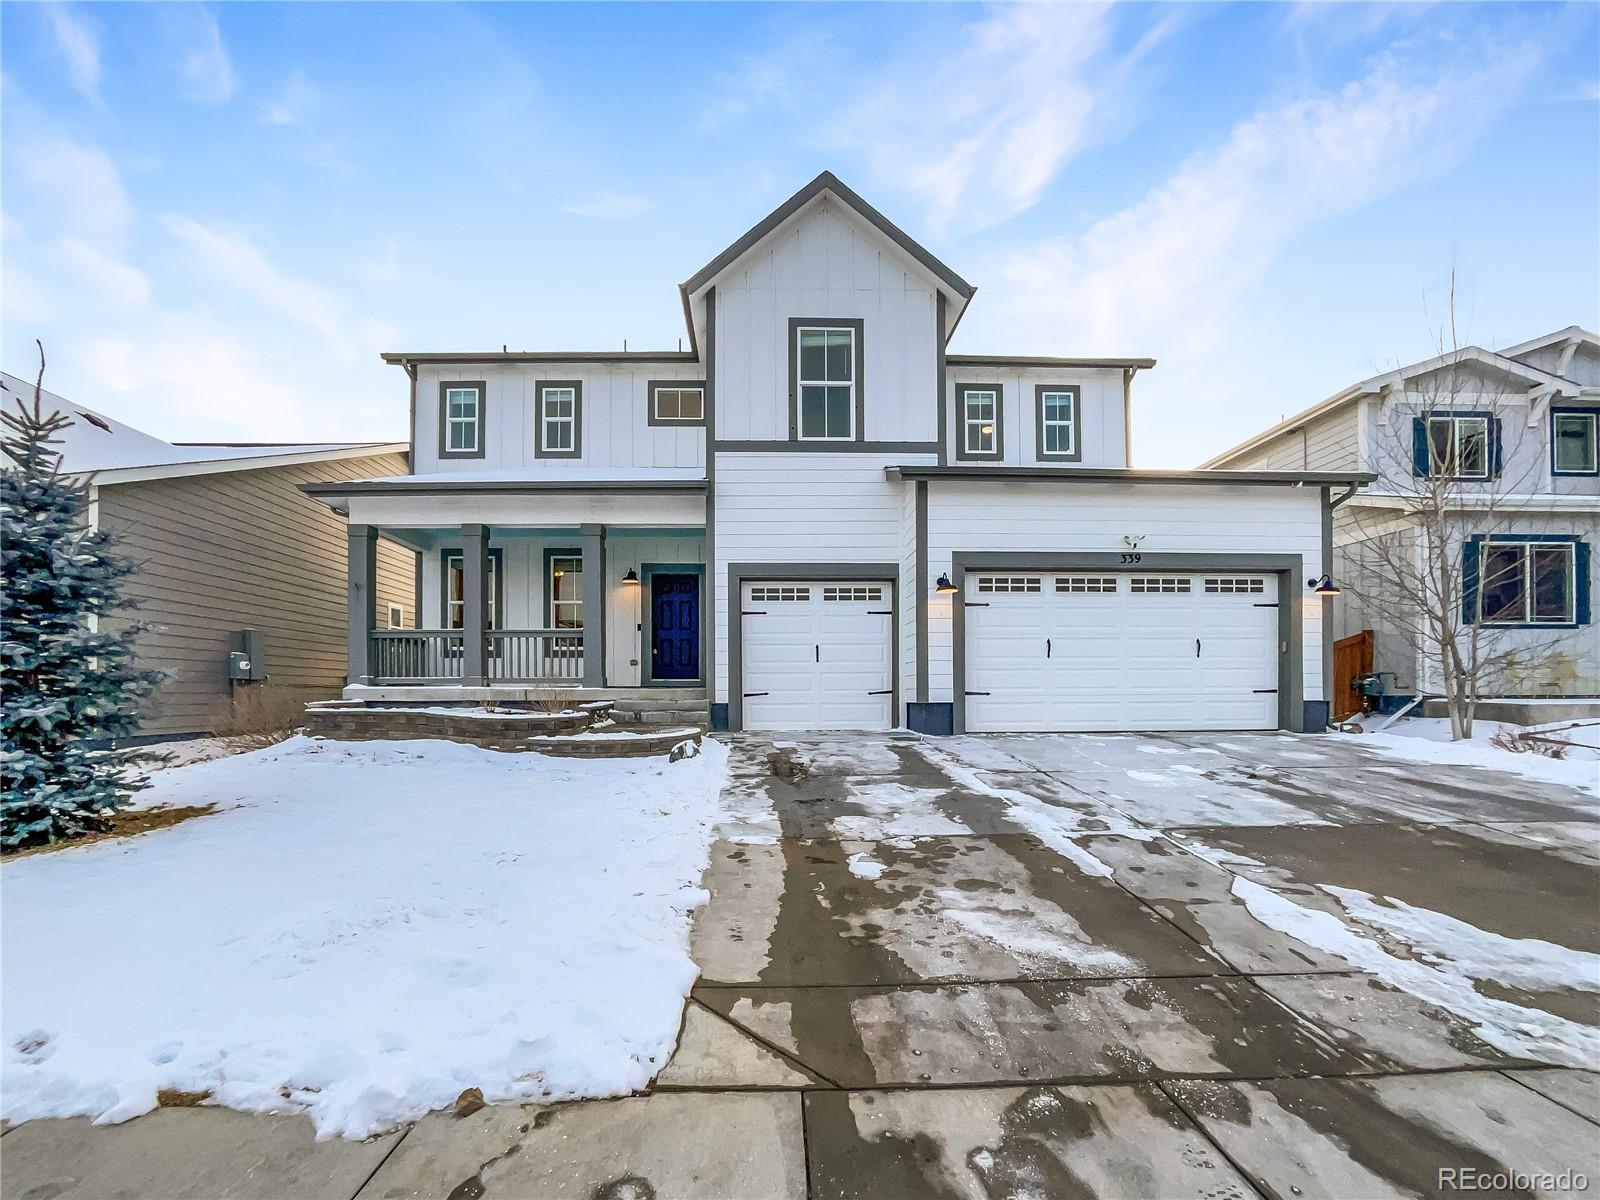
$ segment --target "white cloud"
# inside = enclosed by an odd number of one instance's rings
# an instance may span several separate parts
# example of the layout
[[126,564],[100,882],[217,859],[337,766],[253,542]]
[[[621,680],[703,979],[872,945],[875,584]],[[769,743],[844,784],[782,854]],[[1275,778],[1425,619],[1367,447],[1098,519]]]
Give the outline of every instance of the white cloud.
[[97,101],[101,70],[99,38],[94,28],[64,2],[52,2],[42,6],[58,48],[66,60],[71,80],[75,89],[85,96]]
[[338,343],[345,337],[344,305],[333,293],[318,285],[291,277],[280,271],[252,241],[241,232],[218,224],[208,224],[184,215],[171,214],[161,217],[162,227],[193,250],[203,265],[221,281],[247,294],[274,311]]
[[287,126],[300,125],[322,107],[325,98],[322,92],[308,81],[301,71],[292,72],[279,96],[264,107],[262,120],[268,125]]
[[563,205],[563,211],[586,218],[605,220],[629,219],[640,215],[648,209],[649,203],[641,197],[616,193],[605,193],[583,202]]
[[230,56],[215,15],[205,8],[196,6],[171,9],[174,14],[173,34],[178,43],[176,66],[188,98],[201,104],[221,104],[231,100],[237,91],[237,82]]
[[23,182],[38,202],[35,210],[53,213],[61,226],[97,244],[115,244],[125,235],[133,216],[119,173],[109,156],[97,148],[58,137],[25,142],[17,149],[15,162]]
[[100,293],[123,305],[138,306],[149,302],[150,284],[145,275],[136,268],[79,238],[70,236],[60,239],[54,246],[55,257],[73,269]]

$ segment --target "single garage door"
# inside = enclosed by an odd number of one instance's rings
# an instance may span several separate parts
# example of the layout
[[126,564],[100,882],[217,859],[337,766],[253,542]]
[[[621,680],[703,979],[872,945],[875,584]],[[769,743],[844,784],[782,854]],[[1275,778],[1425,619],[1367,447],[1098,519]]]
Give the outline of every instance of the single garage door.
[[969,573],[966,596],[966,725],[970,731],[1201,730],[1273,729],[1278,726],[1278,589],[1275,575],[1165,572],[1141,573]]
[[797,582],[745,583],[741,598],[741,685],[744,729],[753,730],[879,730],[893,727],[892,664],[892,586],[887,582]]

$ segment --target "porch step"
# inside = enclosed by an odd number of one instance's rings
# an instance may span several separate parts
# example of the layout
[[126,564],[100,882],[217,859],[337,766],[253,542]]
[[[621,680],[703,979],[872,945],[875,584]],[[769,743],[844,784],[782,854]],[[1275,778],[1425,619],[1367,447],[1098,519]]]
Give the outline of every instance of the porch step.
[[613,714],[618,721],[644,724],[677,723],[705,725],[709,723],[709,702],[703,694],[699,696],[635,696],[619,695],[614,699]]

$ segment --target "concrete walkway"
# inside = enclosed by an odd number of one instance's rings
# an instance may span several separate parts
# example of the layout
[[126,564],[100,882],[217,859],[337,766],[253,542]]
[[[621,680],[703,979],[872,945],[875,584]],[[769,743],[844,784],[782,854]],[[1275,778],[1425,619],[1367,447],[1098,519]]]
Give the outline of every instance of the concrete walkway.
[[[1434,1195],[1488,1174],[1578,1171],[1600,1189],[1600,1075],[1553,1067],[1506,1046],[1546,1029],[1592,1038],[1600,1024],[1600,979],[1580,988],[1549,981],[1513,951],[1534,941],[1600,954],[1600,810],[1577,793],[1490,772],[1403,763],[1369,754],[1348,738],[1005,736],[932,740],[888,734],[784,741],[732,737],[736,819],[715,849],[692,948],[701,967],[676,1054],[648,1096],[568,1105],[488,1108],[464,1118],[441,1113],[371,1143],[312,1142],[306,1122],[208,1109],[164,1110],[115,1128],[90,1129],[81,1121],[30,1122],[0,1139],[0,1193],[9,1200],[69,1197],[603,1198],[696,1197],[1363,1197]],[[1332,920],[1360,892],[1412,922],[1384,935],[1388,951],[1448,1000],[1451,958],[1428,940],[1447,930],[1456,953],[1499,951],[1454,1005],[1520,1015],[1508,1032],[1432,1003],[1262,922],[1246,903],[1276,896]],[[1556,1178],[1474,1191],[1498,1195],[1574,1195]]]

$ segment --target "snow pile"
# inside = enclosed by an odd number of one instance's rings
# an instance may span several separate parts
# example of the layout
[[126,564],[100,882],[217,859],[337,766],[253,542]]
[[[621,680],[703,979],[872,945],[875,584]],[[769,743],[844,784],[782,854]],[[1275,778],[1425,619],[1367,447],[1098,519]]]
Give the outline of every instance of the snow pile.
[[[1566,785],[1600,798],[1600,751],[1580,744],[1567,752],[1567,758],[1556,760],[1537,753],[1508,751],[1490,744],[1490,738],[1500,731],[1535,732],[1522,727],[1489,721],[1475,721],[1473,738],[1454,742],[1449,741],[1449,721],[1441,718],[1419,718],[1400,721],[1384,732],[1354,735],[1356,745],[1383,755],[1417,762],[1472,766],[1512,773],[1533,781]],[[1571,740],[1583,740],[1565,732],[1551,735]]]
[[441,742],[321,743],[297,737],[275,748],[156,774],[152,791],[167,805],[219,804],[220,811],[154,833],[20,859],[4,866],[3,1115],[12,1120],[85,1114],[113,1123],[150,1110],[160,1087],[211,1093],[211,1102],[252,1111],[304,1109],[323,1135],[366,1136],[450,1103],[470,1085],[492,1100],[615,1096],[644,1087],[670,1055],[696,968],[686,951],[691,912],[707,898],[698,886],[718,818],[728,752],[709,740],[699,756],[671,764],[662,758],[573,762]]

